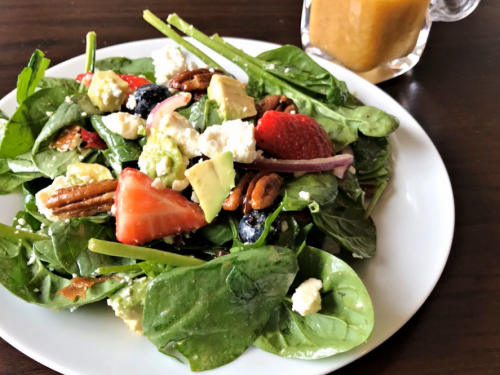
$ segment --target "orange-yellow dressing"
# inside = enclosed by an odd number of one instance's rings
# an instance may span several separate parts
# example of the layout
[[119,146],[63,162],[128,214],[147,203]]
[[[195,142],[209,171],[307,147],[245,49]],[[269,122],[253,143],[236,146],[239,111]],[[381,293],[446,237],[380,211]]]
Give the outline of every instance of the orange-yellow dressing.
[[61,295],[73,301],[78,297],[85,299],[85,294],[87,290],[95,284],[103,282],[109,279],[121,279],[120,277],[114,276],[105,276],[98,278],[78,277],[70,280],[70,284],[56,293],[57,295]]
[[312,0],[310,15],[309,31],[311,44],[328,54],[353,71],[366,72],[395,59],[408,55],[414,48],[425,18],[425,12],[431,0]]

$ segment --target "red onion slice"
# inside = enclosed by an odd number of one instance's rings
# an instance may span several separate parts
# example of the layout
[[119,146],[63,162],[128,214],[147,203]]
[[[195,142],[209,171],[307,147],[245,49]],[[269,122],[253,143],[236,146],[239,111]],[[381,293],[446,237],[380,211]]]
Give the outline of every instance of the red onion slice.
[[191,93],[182,93],[168,98],[155,106],[148,116],[146,124],[147,132],[148,136],[151,127],[157,127],[161,119],[164,115],[172,114],[176,109],[185,106],[191,99]]
[[278,172],[317,172],[333,170],[338,167],[347,167],[353,163],[353,155],[342,154],[326,158],[319,158],[307,160],[291,160],[269,159],[260,159],[249,164],[239,163],[235,163],[236,167],[244,169],[260,170]]
[[[346,173],[350,166],[351,165],[344,165],[346,166],[337,167],[333,170],[333,174],[337,177],[341,179],[343,179]],[[353,152],[351,147],[349,146],[347,146],[340,152],[344,155],[353,155]]]

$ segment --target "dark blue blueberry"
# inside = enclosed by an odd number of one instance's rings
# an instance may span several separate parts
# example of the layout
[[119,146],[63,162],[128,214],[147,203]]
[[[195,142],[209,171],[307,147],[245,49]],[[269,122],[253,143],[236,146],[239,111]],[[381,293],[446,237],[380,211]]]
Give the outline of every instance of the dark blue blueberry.
[[135,108],[133,109],[133,113],[145,119],[146,119],[149,114],[154,107],[159,103],[163,101],[172,95],[166,86],[159,85],[153,84],[148,84],[140,87],[134,91],[132,95],[135,97],[137,104]]
[[[249,215],[244,215],[240,222],[238,227],[238,231],[240,239],[243,243],[254,243],[258,241],[264,231],[265,227],[265,221],[268,216],[269,215],[261,211],[254,210]],[[271,225],[271,227],[267,237],[267,242],[272,242],[276,240],[279,234],[281,228],[279,224],[280,222],[277,218]]]

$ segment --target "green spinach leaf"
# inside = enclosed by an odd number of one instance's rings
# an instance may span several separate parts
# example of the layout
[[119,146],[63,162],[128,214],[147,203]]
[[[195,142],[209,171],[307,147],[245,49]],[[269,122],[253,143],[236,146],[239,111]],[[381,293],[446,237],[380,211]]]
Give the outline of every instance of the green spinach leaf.
[[55,149],[47,148],[32,156],[34,166],[44,175],[53,179],[58,176],[66,174],[68,165],[74,164],[80,162],[79,156],[77,150],[62,152],[60,152]]
[[373,329],[374,321],[374,313],[371,301],[368,293],[362,282],[356,274],[346,263],[332,255],[318,249],[306,247],[298,257],[299,271],[294,282],[295,286],[310,278],[318,278],[323,282],[322,295],[322,307],[319,312],[303,316],[292,310],[292,304],[288,301],[284,300],[279,307],[274,310],[262,333],[254,344],[261,349],[280,356],[291,358],[316,359],[330,356],[347,351],[365,342],[369,337]]
[[120,174],[123,168],[123,164],[130,162],[137,161],[142,151],[139,145],[135,141],[126,140],[120,136],[110,131],[104,124],[100,116],[92,116],[91,121],[92,125],[99,135],[106,143],[108,145],[108,149],[103,152],[104,156],[108,159],[117,177]]
[[351,145],[354,156],[354,163],[357,173],[362,174],[369,174],[381,168],[387,161],[390,154],[390,145],[388,137],[382,137],[378,138],[370,137],[361,137]]
[[1,110],[0,111],[0,119],[3,120],[9,120],[8,116]]
[[95,63],[96,68],[102,71],[111,70],[118,74],[129,74],[138,76],[143,75],[149,80],[155,84],[155,70],[152,58],[146,58],[130,59],[123,57],[112,57],[107,59],[97,60]]
[[360,186],[356,176],[349,172],[346,172],[343,179],[338,179],[338,184],[339,190],[343,191],[350,199],[356,202],[361,202],[361,207],[363,203],[363,191]]
[[49,59],[44,58],[44,53],[39,50],[36,50],[31,57],[27,67],[25,67],[18,77],[17,84],[17,101],[20,106],[28,97],[34,93],[37,86],[44,74],[50,63]]
[[9,194],[24,183],[35,179],[44,176],[40,173],[33,172],[23,173],[19,173],[7,172],[0,175],[0,195]]
[[77,93],[79,89],[80,83],[74,79],[66,78],[43,77],[42,77],[38,85],[40,89],[57,87],[61,87],[67,89],[73,93]]
[[[310,173],[286,182],[282,188],[280,194],[283,195],[287,194],[287,200],[283,210],[288,211],[300,211],[304,209],[310,204],[315,202],[321,206],[334,202],[337,195],[337,179],[331,174],[323,173]],[[300,196],[300,192],[305,192],[309,193],[311,199],[302,199]]]
[[75,124],[88,117],[101,114],[98,108],[93,105],[87,94],[79,94],[66,100],[58,107],[56,111],[49,119],[34,142],[32,150],[32,154],[36,154],[40,148],[48,146],[51,140],[55,137],[58,132],[66,126]]
[[65,88],[58,87],[39,90],[25,100],[17,109],[6,125],[3,134],[0,130],[0,157],[7,158],[13,158],[30,150],[32,147],[36,138],[39,134],[49,118],[51,113],[57,110],[60,105],[64,102],[66,96],[70,95],[71,91]]
[[31,152],[28,152],[11,159],[7,159],[8,166],[11,171],[15,173],[38,172],[40,171],[34,164],[32,158]]
[[229,221],[225,218],[220,220],[216,223],[201,228],[197,231],[204,237],[214,244],[220,246],[221,246],[233,239],[233,233]]
[[345,248],[353,253],[353,256],[360,258],[369,258],[373,256],[376,250],[376,227],[371,217],[365,218],[365,211],[361,209],[348,208],[342,211],[334,205],[330,205],[322,208],[317,212],[312,214],[314,222],[321,231],[338,242]]
[[253,343],[268,320],[271,313],[278,305],[286,293],[297,271],[297,261],[293,252],[286,248],[265,247],[219,257],[201,266],[178,268],[157,277],[150,285],[146,295],[143,321],[144,335],[161,350],[173,343],[173,347],[187,358],[193,371],[201,371],[216,368],[235,360]]
[[221,125],[223,122],[218,113],[219,105],[213,100],[209,100],[208,96],[204,95],[198,102],[194,103],[190,106],[179,111],[180,114],[187,118],[200,133],[203,133],[207,127],[214,125]]

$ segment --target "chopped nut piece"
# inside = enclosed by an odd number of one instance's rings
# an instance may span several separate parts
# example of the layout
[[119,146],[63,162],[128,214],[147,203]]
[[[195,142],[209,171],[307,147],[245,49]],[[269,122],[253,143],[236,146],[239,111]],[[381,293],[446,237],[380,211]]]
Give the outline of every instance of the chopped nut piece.
[[293,113],[295,114],[299,113],[298,109],[295,105],[292,99],[290,99],[283,95],[272,95],[266,97],[259,102],[256,106],[258,114],[257,115],[257,119],[260,119],[266,112],[271,110],[279,112],[289,113]]
[[81,127],[77,125],[72,125],[67,127],[60,131],[56,137],[52,142],[49,147],[52,148],[56,148],[58,151],[63,152],[70,150],[71,146],[78,135]]
[[211,78],[215,74],[225,75],[224,71],[213,69],[201,68],[199,69],[191,70],[183,72],[178,74],[169,81],[168,87],[179,90],[184,91],[191,91],[206,90],[210,83]]
[[235,211],[238,207],[242,205],[245,191],[246,191],[251,180],[255,175],[255,173],[246,173],[238,182],[236,186],[228,197],[227,197],[222,206],[224,210],[229,211]]
[[259,210],[267,208],[271,206],[278,195],[280,191],[281,187],[283,183],[283,178],[275,173],[271,173],[270,175],[264,176],[260,179],[257,182],[251,196],[251,207],[255,210]]
[[257,183],[261,178],[270,174],[270,172],[264,171],[260,171],[258,174],[253,177],[249,184],[243,203],[243,212],[245,215],[250,214],[252,210],[251,201],[252,194],[255,187]]

